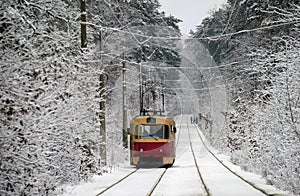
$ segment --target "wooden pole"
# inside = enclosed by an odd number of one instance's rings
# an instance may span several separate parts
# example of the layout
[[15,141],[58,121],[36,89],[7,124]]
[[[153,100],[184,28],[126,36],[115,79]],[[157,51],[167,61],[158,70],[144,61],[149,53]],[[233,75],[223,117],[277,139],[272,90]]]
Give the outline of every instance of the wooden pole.
[[86,20],[86,7],[85,0],[80,0],[81,16],[81,48],[87,48],[87,37]]
[[100,118],[100,134],[101,138],[100,151],[101,164],[104,165],[108,164],[107,163],[106,154],[106,131],[105,106],[105,80],[103,70],[104,72],[103,59],[103,38],[102,31],[100,31],[99,42],[100,40],[100,47],[99,45],[100,53],[100,63],[101,63],[100,67],[103,71],[100,70],[99,83],[100,81]]
[[125,50],[123,54],[122,71],[122,96],[123,118],[123,124],[122,128],[123,138],[123,146],[124,148],[128,148],[127,135],[127,116],[126,99],[126,75],[125,77],[126,71],[125,54]]

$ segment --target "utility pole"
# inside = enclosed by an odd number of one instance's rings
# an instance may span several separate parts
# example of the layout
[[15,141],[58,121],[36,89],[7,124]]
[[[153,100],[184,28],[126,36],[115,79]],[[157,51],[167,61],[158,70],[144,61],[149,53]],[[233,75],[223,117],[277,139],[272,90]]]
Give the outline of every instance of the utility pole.
[[164,114],[165,110],[165,97],[164,93],[165,93],[164,89],[165,83],[165,76],[163,76],[163,78],[161,82],[161,87],[160,85],[161,89],[161,94],[162,98],[161,96],[162,100],[162,111]]
[[123,125],[122,129],[123,137],[122,142],[123,140],[123,146],[124,148],[128,148],[127,135],[127,116],[126,99],[126,77],[125,75],[126,71],[125,54],[125,50],[123,53],[122,70],[122,96],[123,118]]
[[86,22],[86,7],[85,0],[80,0],[81,17],[81,48],[87,48],[87,39]]
[[143,84],[142,75],[142,64],[140,61],[140,69],[139,82],[139,86],[140,90],[139,88],[140,100],[140,115],[143,115],[143,88],[142,84],[143,86],[142,82]]
[[[106,153],[106,128],[105,109],[105,84],[104,77],[103,54],[103,33],[100,29],[99,41],[100,59],[101,66],[100,64],[100,73],[99,79],[100,85],[100,117],[99,115],[100,121],[100,134],[101,138],[100,149],[100,153],[101,163],[102,165],[106,165],[107,164]],[[103,71],[101,71],[102,68]]]

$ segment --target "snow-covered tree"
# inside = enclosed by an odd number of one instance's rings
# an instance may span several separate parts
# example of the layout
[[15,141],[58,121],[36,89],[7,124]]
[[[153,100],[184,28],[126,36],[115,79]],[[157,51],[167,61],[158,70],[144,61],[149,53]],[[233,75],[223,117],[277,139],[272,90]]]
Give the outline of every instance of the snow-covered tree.
[[89,145],[97,146],[99,135],[97,131],[99,124],[96,114],[99,107],[95,89],[97,88],[95,72],[84,64],[84,56],[79,47],[79,26],[78,22],[79,10],[78,5],[61,1],[42,2],[38,1],[6,1],[1,3],[1,58],[1,92],[0,96],[1,104],[0,114],[1,124],[1,159],[0,163],[1,175],[0,195],[44,195],[51,194],[58,185],[73,181],[78,181],[84,177],[98,171],[97,155]]
[[[264,175],[270,182],[297,195],[299,191],[296,184],[299,183],[299,118],[299,65],[299,24],[299,1],[278,1],[274,0],[266,2],[253,0],[249,1],[229,0],[229,6],[217,12],[211,18],[207,18],[194,34],[195,37],[202,39],[210,51],[221,65],[225,64],[220,69],[227,84],[228,101],[231,106],[224,113],[226,120],[226,134],[221,139],[226,136],[227,140],[226,147],[232,154],[232,160],[247,169],[252,170]],[[206,28],[217,24],[215,20],[221,18],[221,13],[227,13],[227,18],[222,24],[222,28],[215,33]],[[227,42],[223,42],[226,37]],[[205,130],[207,135],[209,130]]]

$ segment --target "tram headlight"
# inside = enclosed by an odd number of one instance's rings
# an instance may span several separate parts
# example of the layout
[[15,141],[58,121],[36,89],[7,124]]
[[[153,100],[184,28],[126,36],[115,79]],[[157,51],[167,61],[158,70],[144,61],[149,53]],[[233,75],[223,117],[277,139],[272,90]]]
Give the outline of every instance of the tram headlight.
[[141,147],[140,152],[143,152],[143,149]]
[[162,153],[163,151],[163,149],[160,149],[159,152]]

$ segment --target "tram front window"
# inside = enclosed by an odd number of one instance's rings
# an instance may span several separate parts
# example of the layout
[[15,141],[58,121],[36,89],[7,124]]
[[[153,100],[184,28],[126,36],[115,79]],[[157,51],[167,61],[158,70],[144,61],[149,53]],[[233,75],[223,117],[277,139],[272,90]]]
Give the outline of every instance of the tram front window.
[[161,125],[142,125],[141,128],[141,139],[159,139],[163,138],[163,127],[165,126]]

